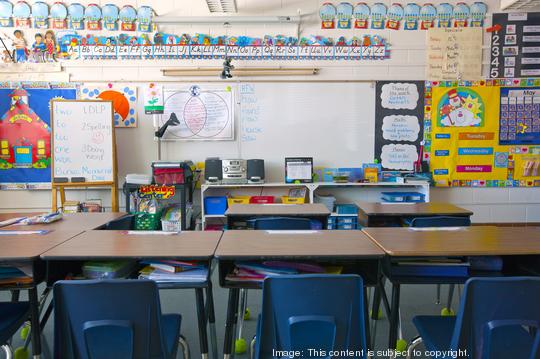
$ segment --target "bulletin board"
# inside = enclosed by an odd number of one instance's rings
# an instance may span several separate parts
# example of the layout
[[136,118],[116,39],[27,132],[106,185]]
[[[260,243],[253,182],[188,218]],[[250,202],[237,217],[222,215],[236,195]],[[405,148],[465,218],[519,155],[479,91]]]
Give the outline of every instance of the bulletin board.
[[35,185],[39,184],[50,183],[51,179],[51,136],[50,101],[54,99],[75,99],[77,94],[77,88],[13,88],[0,88],[0,184],[10,184]]
[[[429,153],[430,167],[436,187],[535,187],[540,186],[540,143],[535,133],[538,129],[540,119],[533,110],[536,102],[540,105],[540,97],[534,97],[540,84],[539,79],[525,79],[521,80],[493,80],[474,82],[426,82],[425,113],[426,149]],[[524,94],[533,94],[525,100]],[[510,100],[514,104],[510,112]],[[531,105],[525,108],[525,101]],[[511,94],[515,99],[509,100]],[[521,104],[518,110],[518,100]]]
[[415,163],[421,155],[421,143],[423,139],[424,97],[424,81],[377,81],[376,86],[375,125],[375,157],[381,164],[383,170],[413,171]]

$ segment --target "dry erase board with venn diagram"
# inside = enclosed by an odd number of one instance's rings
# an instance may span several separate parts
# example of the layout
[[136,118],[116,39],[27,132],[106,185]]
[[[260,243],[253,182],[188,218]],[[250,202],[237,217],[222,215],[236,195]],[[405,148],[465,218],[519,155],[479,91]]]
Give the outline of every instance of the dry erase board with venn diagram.
[[421,143],[423,138],[424,98],[424,81],[395,82],[387,81],[378,81],[376,85],[375,158],[379,160],[384,170],[414,171],[414,164],[422,156]]
[[163,138],[165,140],[234,140],[234,97],[233,92],[229,85],[218,88],[206,88],[195,85],[185,89],[169,89],[165,88],[163,91],[164,101],[164,111],[163,115],[157,117],[157,126],[163,125],[170,117],[174,113],[179,121],[179,124],[175,126],[169,126]]
[[74,178],[84,177],[86,183],[102,183],[113,182],[116,175],[115,146],[115,140],[113,122],[113,101],[79,100],[51,100],[52,139],[53,165],[53,182],[57,182],[61,178],[70,181]]

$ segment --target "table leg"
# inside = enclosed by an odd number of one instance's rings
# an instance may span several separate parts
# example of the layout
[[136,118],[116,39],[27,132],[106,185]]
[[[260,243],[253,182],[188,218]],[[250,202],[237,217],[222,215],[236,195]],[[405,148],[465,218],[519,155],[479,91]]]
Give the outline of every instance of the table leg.
[[32,350],[34,359],[40,358],[41,352],[41,335],[39,315],[39,304],[37,292],[37,287],[33,286],[29,291],[29,297],[31,317],[31,330]]
[[392,297],[390,323],[389,336],[389,340],[388,345],[389,349],[395,349],[397,344],[399,314],[399,310],[400,302],[399,304],[400,290],[400,284],[393,284],[392,289]]
[[379,319],[378,315],[380,307],[381,301],[381,291],[384,290],[384,278],[379,278],[378,283],[375,287],[375,289],[373,299],[371,317],[372,320],[377,320]]
[[208,341],[206,325],[206,320],[204,299],[203,290],[202,288],[195,288],[196,296],[196,302],[198,322],[199,336],[200,348],[202,359],[208,359]]
[[371,342],[370,326],[369,319],[369,296],[367,287],[364,286],[364,315],[365,333],[366,341],[368,349],[372,349]]
[[212,351],[212,359],[218,359],[217,336],[215,320],[215,315],[213,293],[212,284],[209,280],[206,290],[207,294],[206,296],[208,319],[210,334],[210,343]]
[[223,354],[224,352],[224,359],[230,359],[233,347],[233,343],[235,335],[234,327],[236,320],[237,311],[239,299],[239,288],[230,288],[229,291],[229,295],[227,313],[225,332],[224,345]]

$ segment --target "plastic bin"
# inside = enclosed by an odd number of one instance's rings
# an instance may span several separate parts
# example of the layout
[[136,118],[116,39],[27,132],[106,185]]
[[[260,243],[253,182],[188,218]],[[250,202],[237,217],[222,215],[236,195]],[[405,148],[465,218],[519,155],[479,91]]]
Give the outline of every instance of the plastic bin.
[[283,204],[304,204],[305,202],[305,198],[303,197],[296,197],[282,196],[281,199]]
[[357,229],[357,224],[338,224],[337,227],[338,230],[353,230]]
[[181,225],[181,221],[162,220],[161,222],[162,226],[162,231],[167,232],[179,232],[182,230]]
[[253,204],[263,204],[274,203],[274,196],[252,196],[249,202]]
[[208,196],[210,197],[205,197],[204,202],[205,210],[205,214],[210,215],[223,215],[225,212],[227,208],[227,197],[223,196]]
[[249,204],[251,196],[236,196],[232,197],[227,198],[227,202],[229,206],[233,204]]
[[164,184],[168,185],[177,184],[183,184],[185,180],[184,177],[184,168],[154,168],[153,172],[154,178],[154,182],[157,184]]
[[336,213],[339,214],[348,214],[357,215],[358,213],[358,206],[357,206],[354,204],[336,204]]
[[315,195],[314,202],[317,203],[321,203],[325,205],[331,213],[332,212],[333,212],[336,199],[334,196],[328,195]]
[[358,221],[357,217],[350,216],[352,217],[347,216],[345,217],[338,217],[337,219],[337,223],[338,225],[343,224],[357,224]]
[[382,192],[381,200],[388,202],[425,202],[425,195],[421,193],[415,192]]

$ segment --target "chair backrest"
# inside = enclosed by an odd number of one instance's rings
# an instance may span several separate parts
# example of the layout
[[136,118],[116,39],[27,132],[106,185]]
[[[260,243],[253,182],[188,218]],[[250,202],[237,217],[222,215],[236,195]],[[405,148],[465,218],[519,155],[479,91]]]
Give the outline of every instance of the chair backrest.
[[451,349],[467,349],[469,357],[487,359],[500,358],[540,359],[540,307],[538,298],[540,298],[540,277],[499,277],[497,278],[473,278],[467,281],[462,299],[451,346]]
[[115,219],[105,224],[103,228],[101,229],[108,230],[130,230],[134,228],[134,220],[135,216],[131,214],[130,214],[117,219]]
[[306,218],[286,217],[267,217],[265,218],[258,218],[254,220],[254,229],[259,230],[311,230],[311,223],[310,219]]
[[157,286],[154,281],[140,280],[75,280],[73,281],[59,281],[54,286],[54,307],[55,318],[54,357],[72,359],[162,358],[167,356],[160,322],[161,312]]
[[[320,275],[289,275],[269,277],[265,279],[263,286],[263,301],[257,341],[257,358],[288,357],[298,357],[297,353],[290,355],[291,351],[302,351],[304,357],[330,358],[330,351],[351,350],[347,355],[333,355],[336,357],[367,358],[366,349],[363,286],[362,277],[355,275]],[[276,351],[283,351],[290,354],[276,355]],[[308,351],[314,349],[320,350],[317,354]],[[320,351],[325,351],[322,356]]]
[[416,217],[411,219],[409,223],[410,227],[443,227],[466,226],[470,226],[471,222],[469,217],[457,216],[430,216],[428,217]]

